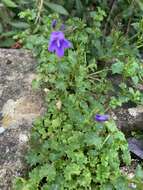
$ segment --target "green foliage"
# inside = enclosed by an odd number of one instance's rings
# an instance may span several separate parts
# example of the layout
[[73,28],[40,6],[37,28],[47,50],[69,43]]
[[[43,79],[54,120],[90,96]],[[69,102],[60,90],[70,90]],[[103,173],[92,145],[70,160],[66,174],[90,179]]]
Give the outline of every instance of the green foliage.
[[2,0],[2,4],[3,3],[8,7],[12,7],[13,8],[17,7],[16,3],[10,0]]
[[115,63],[114,63],[111,68],[112,69],[112,73],[114,74],[118,73],[116,74],[122,74],[124,67],[124,63],[120,61],[119,61]]
[[[13,36],[17,34],[20,31],[24,30],[29,27],[29,23],[24,22],[22,19],[20,21],[19,17],[19,13],[24,10],[27,9],[27,15],[29,10],[31,12],[30,8],[31,9],[33,8],[34,13],[34,17],[32,16],[35,20],[34,19],[35,23],[39,22],[41,16],[44,14],[48,14],[47,15],[51,12],[56,12],[62,15],[68,15],[68,13],[66,9],[61,5],[56,3],[50,2],[46,0],[42,1],[42,0],[33,1],[35,0],[1,0],[0,5],[0,17],[1,21],[0,26],[0,47],[8,47],[12,46],[15,42],[13,39]],[[42,15],[41,14],[42,11]]]
[[[22,30],[28,27],[23,21],[19,20],[18,16],[19,12],[20,12],[26,9],[35,9],[36,18],[35,21],[36,23],[41,21],[43,16],[55,12],[61,14],[65,18],[72,16],[77,16],[81,18],[85,19],[88,24],[92,23],[90,15],[97,7],[101,7],[106,12],[106,16],[103,21],[102,26],[103,34],[106,35],[113,33],[118,29],[124,33],[124,34],[132,36],[132,40],[135,41],[136,39],[137,47],[141,48],[143,40],[142,36],[143,28],[142,20],[143,10],[143,5],[142,0],[135,1],[133,0],[122,0],[118,1],[112,0],[114,1],[108,0],[110,1],[104,0],[95,0],[97,1],[89,0],[69,0],[71,1],[63,0],[35,0],[37,1],[32,0],[28,1],[29,0],[1,0],[0,7],[0,17],[1,21],[0,26],[0,35],[1,33],[0,41],[1,47],[7,47],[11,46],[14,42],[11,37],[16,34],[18,30]],[[136,32],[138,34],[133,36]],[[108,39],[108,40],[110,44],[110,39]],[[97,44],[100,46],[100,43]]]
[[[130,100],[140,102],[140,92],[135,90],[134,86],[130,87],[124,83],[126,79],[134,77],[140,77],[142,73],[138,72],[141,66],[138,58],[133,56],[137,49],[131,49],[128,39],[123,36],[121,32],[116,31],[107,36],[103,36],[102,23],[106,14],[101,8],[97,8],[97,10],[90,13],[91,24],[90,28],[85,22],[78,18],[68,19],[65,23],[66,27],[65,34],[72,43],[73,48],[65,52],[65,56],[61,59],[57,58],[56,55],[52,54],[47,51],[47,44],[49,36],[52,30],[51,23],[53,19],[57,19],[60,27],[62,23],[57,15],[44,16],[39,24],[35,24],[36,12],[28,10],[20,14],[21,17],[25,17],[30,25],[30,28],[26,30],[15,38],[21,39],[26,48],[31,49],[38,60],[38,68],[37,79],[33,82],[33,86],[42,90],[45,95],[45,103],[48,109],[44,117],[36,121],[32,131],[30,143],[31,147],[26,159],[31,168],[29,175],[26,179],[18,178],[15,182],[15,190],[21,189],[24,190],[50,190],[54,189],[61,190],[81,190],[94,189],[105,190],[109,189],[116,190],[122,189],[127,190],[132,182],[125,176],[121,175],[120,166],[121,163],[130,164],[130,156],[127,143],[123,133],[118,130],[112,118],[108,121],[104,123],[99,123],[94,120],[94,115],[98,113],[103,113],[108,109],[114,107]],[[111,73],[121,75],[122,79],[119,91],[117,93],[112,83],[106,78]],[[142,182],[136,178],[133,182],[141,186]],[[108,93],[112,90],[115,96],[110,99]],[[80,1],[77,1],[79,7],[82,6]],[[127,92],[129,92],[129,96],[125,99]],[[110,61],[111,65],[107,66]],[[133,82],[137,81],[135,78]]]
[[60,14],[64,15],[68,15],[69,14],[66,9],[62,6],[57,4],[44,1],[44,5],[51,9],[52,10]]
[[[118,1],[112,0],[106,1],[108,0],[95,0],[97,1],[89,0],[69,0],[71,1],[63,0],[53,0],[52,3],[56,6],[60,5],[70,13],[70,15],[77,16],[86,20],[90,23],[90,13],[98,7],[101,7],[103,11],[104,9],[106,12],[107,16],[104,21],[103,24],[104,34],[106,34],[111,33],[113,29],[117,29],[118,28],[127,34],[133,34],[135,29],[133,25],[138,27],[140,18],[142,18],[143,12],[143,5],[142,0],[135,1],[133,0],[122,0]],[[43,8],[47,9],[47,6],[50,1],[44,0],[43,3]],[[57,13],[64,14],[65,11],[61,12],[61,11]],[[57,8],[55,8],[54,10],[55,12]]]
[[16,34],[19,31],[24,29],[24,30],[30,26],[25,22],[21,20],[19,20],[18,13],[23,10],[25,10],[28,6],[29,8],[32,7],[34,5],[34,1],[32,0],[28,1],[30,0],[1,0],[0,5],[0,21],[1,19],[0,28],[0,47],[9,47],[14,44],[14,39],[13,41],[12,36]]
[[[94,121],[94,115],[98,113],[103,113],[120,106],[125,103],[131,102],[142,105],[143,97],[137,86],[142,83],[142,63],[140,53],[142,49],[143,40],[142,36],[143,32],[142,5],[142,1],[114,1],[98,0],[94,2],[91,0],[73,0],[68,2],[63,0],[59,1],[56,0],[52,1],[41,0],[36,2],[31,1],[22,5],[22,1],[3,0],[2,4],[10,11],[21,10],[27,6],[27,10],[23,11],[19,14],[23,22],[10,22],[6,25],[19,29],[23,28],[27,28],[25,31],[15,37],[16,41],[20,39],[26,49],[30,49],[38,59],[37,78],[33,83],[33,87],[37,89],[41,89],[45,95],[45,105],[48,109],[44,117],[36,121],[32,131],[30,143],[31,147],[26,157],[27,162],[31,168],[27,178],[16,178],[14,190],[65,190],[95,190],[128,190],[132,184],[138,190],[142,189],[142,170],[140,166],[137,169],[135,177],[132,180],[120,173],[120,164],[130,164],[130,156],[126,140],[124,136],[117,128],[112,118],[108,122],[100,123]],[[62,24],[58,15],[48,15],[53,11],[59,13],[64,18],[65,28],[65,34],[72,43],[73,48],[65,52],[65,56],[60,60],[53,54],[47,52],[47,46],[50,34],[52,30],[51,23],[53,19],[57,19],[59,28]],[[0,25],[0,33],[4,31],[3,26],[5,22]],[[79,17],[84,19],[74,18],[70,18],[70,15]],[[117,81],[113,78],[117,76]],[[17,18],[14,14],[13,19]],[[33,9],[30,9],[31,4]]]

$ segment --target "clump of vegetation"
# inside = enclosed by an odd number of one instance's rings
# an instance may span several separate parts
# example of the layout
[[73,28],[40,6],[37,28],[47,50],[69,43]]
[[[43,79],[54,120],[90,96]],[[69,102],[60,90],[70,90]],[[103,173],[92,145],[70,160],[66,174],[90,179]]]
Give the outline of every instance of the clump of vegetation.
[[[130,165],[130,156],[127,143],[124,134],[117,127],[110,114],[112,110],[122,105],[131,103],[137,105],[143,103],[143,95],[139,88],[142,82],[143,72],[142,60],[143,34],[143,4],[140,0],[136,1],[132,0],[122,0],[118,1],[114,0],[98,0],[94,2],[91,0],[73,0],[68,2],[63,0],[59,1],[55,0],[51,2],[46,0],[28,1],[27,0],[21,1],[2,0],[1,7],[4,14],[0,14],[2,21],[0,25],[0,39],[4,44],[1,43],[1,47],[10,47],[16,41],[20,42],[24,48],[30,49],[38,60],[37,73],[37,78],[33,83],[33,88],[43,91],[45,99],[45,107],[47,107],[47,111],[44,116],[36,121],[31,133],[30,148],[26,157],[30,172],[25,178],[17,178],[14,187],[15,190],[79,190],[109,190],[117,190],[121,189],[126,190],[134,188],[138,190],[142,189],[142,180],[143,172],[139,165],[134,178],[130,179],[121,172],[120,168],[121,164]],[[20,33],[17,31],[26,29]],[[55,12],[59,14],[49,14]],[[16,35],[13,40],[14,33]],[[18,18],[18,13],[21,19]]]
[[[90,189],[123,189],[127,190],[132,182],[138,190],[142,187],[141,175],[137,175],[131,180],[120,172],[120,164],[130,164],[130,156],[127,143],[123,133],[118,130],[112,118],[104,114],[125,102],[132,101],[136,103],[142,103],[142,97],[140,92],[136,90],[136,86],[140,81],[142,75],[140,59],[135,52],[138,52],[137,47],[131,48],[130,40],[126,37],[126,41],[122,31],[114,30],[107,36],[103,35],[102,24],[107,14],[99,6],[95,11],[90,13],[90,25],[78,18],[74,18],[66,20],[63,28],[63,24],[57,15],[43,16],[39,24],[33,22],[36,18],[35,12],[27,10],[19,15],[26,18],[31,27],[16,37],[21,39],[26,48],[31,49],[39,61],[37,77],[36,81],[33,81],[33,87],[42,89],[45,94],[45,102],[48,108],[46,115],[36,121],[31,136],[31,147],[26,158],[31,167],[31,171],[26,179],[18,178],[16,182],[15,189],[24,189],[31,190],[40,189],[44,190],[55,189],[67,189],[71,190]],[[114,74],[118,74],[121,78],[121,83],[117,92],[113,83],[108,78]],[[50,43],[48,52],[48,40]],[[141,173],[140,167],[137,171]],[[112,97],[108,94],[113,93]]]
[[34,8],[36,11],[37,12],[32,14],[36,14],[36,17],[35,22],[36,24],[39,20],[41,15],[41,12],[44,12],[44,14],[48,14],[51,12],[55,11],[64,15],[66,15],[68,14],[67,10],[62,7],[61,5],[55,3],[47,2],[49,1],[37,0],[1,0],[0,5],[0,21],[1,19],[0,26],[0,47],[10,48],[9,47],[15,48],[19,48],[21,47],[19,43],[19,46],[15,44],[15,39],[14,41],[13,36],[17,34],[20,31],[22,31],[28,28],[29,26],[29,24],[23,20],[21,18],[20,20],[18,14],[26,9],[28,9],[30,12],[30,9]]
[[15,1],[9,0],[1,0],[0,5],[0,21],[1,19],[0,26],[0,47],[11,47],[15,42],[13,38],[14,35],[17,34],[18,31],[24,30],[30,26],[25,22],[19,19],[18,15],[20,11],[22,11],[29,7],[29,8],[31,7],[32,9],[33,1],[34,0],[13,0]]

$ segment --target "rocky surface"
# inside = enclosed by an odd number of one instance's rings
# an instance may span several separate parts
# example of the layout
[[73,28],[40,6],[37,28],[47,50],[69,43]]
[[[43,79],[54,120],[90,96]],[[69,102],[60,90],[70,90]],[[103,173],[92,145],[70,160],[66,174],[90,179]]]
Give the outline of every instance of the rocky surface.
[[115,111],[112,116],[113,116],[114,120],[115,119],[120,130],[124,132],[124,133],[127,137],[130,136],[132,131],[139,131],[143,132],[143,107],[141,104],[140,106],[131,108],[120,108]]
[[141,159],[143,159],[143,140],[141,139],[137,139],[133,137],[131,138],[129,138],[128,141],[130,151]]
[[26,149],[28,145],[28,140],[33,121],[39,116],[43,113],[42,102],[40,93],[34,92],[31,85],[32,81],[35,77],[36,62],[29,52],[23,50],[5,49],[0,49],[0,190],[10,190],[12,189],[11,185],[12,181],[15,176],[19,176],[23,174],[26,168],[24,164],[24,157]]
[[129,147],[130,152],[134,154],[138,159],[142,159],[143,161],[143,140],[135,137],[131,137],[133,132],[138,133],[141,135],[143,132],[143,107],[141,104],[140,106],[129,108],[120,108],[115,111],[112,115],[114,119],[115,120],[116,120],[118,128],[125,134],[128,141]]

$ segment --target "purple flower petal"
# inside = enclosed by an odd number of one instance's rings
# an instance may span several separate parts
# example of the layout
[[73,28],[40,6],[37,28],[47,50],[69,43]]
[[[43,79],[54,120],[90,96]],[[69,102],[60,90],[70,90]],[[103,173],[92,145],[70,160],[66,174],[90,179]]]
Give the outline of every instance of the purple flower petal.
[[63,41],[63,46],[65,49],[69,48],[73,47],[72,46],[71,42],[66,39]]
[[63,23],[60,28],[61,31],[64,31],[65,29],[65,25]]
[[95,120],[99,122],[104,122],[109,120],[109,115],[104,115],[96,114],[95,116]]
[[64,49],[61,45],[61,47],[58,48],[57,46],[56,51],[56,55],[61,58],[62,57],[64,56]]
[[55,19],[53,20],[51,25],[53,29],[55,28],[57,24],[57,20]]
[[51,33],[50,40],[52,41],[56,40],[60,40],[65,39],[64,34],[63,32],[59,31],[55,31]]
[[55,42],[53,41],[52,43],[52,40],[49,44],[48,51],[50,52],[54,52],[56,48],[56,40]]
[[71,42],[66,39],[63,32],[61,31],[55,31],[51,33],[49,44],[48,49],[50,52],[55,52],[58,57],[63,57],[64,55],[64,50],[68,48],[71,48],[72,46]]
[[57,47],[60,48],[61,46],[61,41],[59,40],[57,40]]

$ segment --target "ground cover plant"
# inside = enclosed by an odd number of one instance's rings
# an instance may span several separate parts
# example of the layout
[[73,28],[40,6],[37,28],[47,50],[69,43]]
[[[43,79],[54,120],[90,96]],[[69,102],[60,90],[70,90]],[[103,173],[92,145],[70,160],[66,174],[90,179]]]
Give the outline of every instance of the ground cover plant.
[[[31,50],[38,61],[37,74],[37,78],[33,83],[33,88],[41,90],[44,94],[47,111],[44,116],[36,121],[32,130],[30,142],[30,149],[26,157],[27,163],[30,165],[29,172],[25,178],[18,178],[15,182],[14,189],[29,190],[80,190],[85,189],[98,190],[124,190],[133,189],[142,190],[142,183],[143,173],[140,166],[137,167],[135,176],[132,180],[120,172],[120,165],[130,165],[130,156],[127,143],[124,134],[117,127],[110,113],[114,109],[127,103],[131,103],[135,105],[142,104],[143,100],[142,94],[138,87],[141,83],[143,74],[141,57],[142,45],[142,34],[143,28],[141,1],[139,6],[134,1],[118,4],[114,1],[107,3],[107,1],[97,1],[95,4],[90,1],[83,2],[74,0],[72,5],[73,15],[78,16],[71,18],[68,15],[70,8],[60,9],[61,13],[63,9],[67,19],[55,14],[47,15],[40,10],[27,10],[20,13],[20,17],[25,20],[30,27],[15,37],[16,40],[20,40],[24,47]],[[117,4],[123,12],[124,11],[125,16],[120,15],[117,9]],[[126,15],[129,11],[124,8],[130,8],[130,14]],[[119,18],[113,19],[116,13]],[[130,22],[127,18],[131,18]],[[113,25],[117,22],[116,26]],[[62,5],[64,6],[64,0]]]

